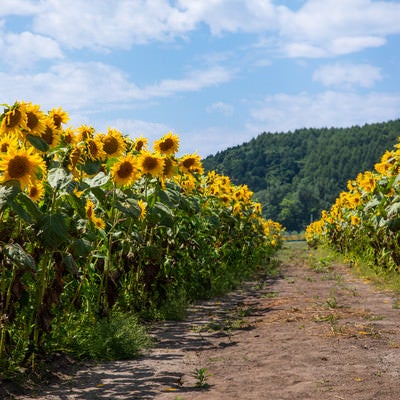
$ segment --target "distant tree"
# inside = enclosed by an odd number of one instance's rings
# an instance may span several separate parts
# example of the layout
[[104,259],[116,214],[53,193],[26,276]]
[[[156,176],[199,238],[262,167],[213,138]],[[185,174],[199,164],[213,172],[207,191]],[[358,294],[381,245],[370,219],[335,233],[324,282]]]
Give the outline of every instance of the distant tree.
[[400,134],[400,119],[387,122],[342,128],[299,129],[293,132],[279,133],[262,133],[248,142],[219,152],[204,159],[203,164],[206,170],[213,170],[230,177],[235,184],[246,184],[255,192],[255,196],[263,205],[265,216],[280,222],[289,230],[301,230],[308,225],[312,218],[317,219],[323,209],[329,208],[339,193],[346,188],[347,181],[356,177],[359,172],[372,169],[386,150],[392,148]]

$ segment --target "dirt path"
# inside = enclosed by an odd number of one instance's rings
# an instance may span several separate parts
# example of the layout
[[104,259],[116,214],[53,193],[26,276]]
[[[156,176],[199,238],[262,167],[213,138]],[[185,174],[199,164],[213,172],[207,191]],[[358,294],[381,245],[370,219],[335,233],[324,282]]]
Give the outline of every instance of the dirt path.
[[[142,359],[84,366],[78,369],[69,367],[58,372],[59,380],[31,394],[8,397],[23,400],[40,398],[49,400],[92,399],[155,399],[160,400],[283,399],[400,400],[400,314],[394,294],[379,291],[370,284],[352,276],[344,266],[321,263],[310,267],[308,250],[302,245],[290,244],[290,251],[284,252],[280,278],[247,283],[242,289],[221,300],[201,304],[193,308],[187,321],[166,323],[151,332],[158,341],[156,346]],[[201,371],[209,375],[205,379],[206,386],[199,389]]]

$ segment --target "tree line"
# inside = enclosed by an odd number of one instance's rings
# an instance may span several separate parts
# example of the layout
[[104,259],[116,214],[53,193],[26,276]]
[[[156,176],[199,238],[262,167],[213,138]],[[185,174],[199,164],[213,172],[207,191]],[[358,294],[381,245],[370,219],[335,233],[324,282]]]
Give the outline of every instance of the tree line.
[[264,132],[250,141],[206,157],[203,161],[204,170],[214,170],[221,174],[229,176],[234,184],[247,184],[250,189],[255,192],[255,197],[263,206],[264,216],[280,223],[289,231],[302,231],[312,220],[320,218],[321,211],[329,208],[341,191],[345,189],[348,180],[356,177],[358,173],[367,170],[372,170],[384,152],[392,148],[400,135],[400,119],[385,122],[345,128],[306,128],[293,131],[277,133]]

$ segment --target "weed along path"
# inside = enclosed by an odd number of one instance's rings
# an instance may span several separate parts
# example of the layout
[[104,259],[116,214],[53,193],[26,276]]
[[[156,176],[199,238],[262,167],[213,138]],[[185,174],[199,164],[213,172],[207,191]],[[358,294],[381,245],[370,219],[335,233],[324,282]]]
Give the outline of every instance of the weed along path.
[[381,291],[369,283],[353,276],[346,267],[310,253],[303,242],[286,244],[280,256],[279,274],[275,278],[267,277],[248,283],[225,298],[200,304],[192,308],[187,319],[182,322],[168,322],[153,328],[151,332],[157,344],[140,359],[89,365],[67,365],[54,373],[48,384],[35,389],[29,395],[13,394],[15,399],[150,399],[167,400],[278,399],[400,400],[400,311],[397,307],[397,300],[393,293]]

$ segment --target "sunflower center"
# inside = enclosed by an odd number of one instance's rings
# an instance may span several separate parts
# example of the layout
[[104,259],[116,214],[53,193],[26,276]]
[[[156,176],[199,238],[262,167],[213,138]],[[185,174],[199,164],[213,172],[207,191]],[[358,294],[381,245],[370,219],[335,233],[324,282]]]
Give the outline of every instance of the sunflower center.
[[144,160],[142,165],[145,171],[151,171],[157,168],[158,166],[158,161],[156,158],[152,157],[146,157]]
[[165,175],[169,175],[172,171],[173,164],[171,160],[167,159],[166,158],[164,162],[163,173]]
[[38,117],[32,112],[28,112],[27,115],[27,125],[29,129],[33,130],[37,125],[39,121]]
[[195,159],[191,158],[188,158],[183,161],[183,166],[188,169],[194,165],[195,163]]
[[98,156],[99,152],[99,150],[97,144],[92,140],[91,139],[88,143],[88,147],[90,155],[95,158],[96,157]]
[[30,198],[31,197],[36,197],[39,193],[39,192],[36,186],[32,186],[29,191]]
[[119,177],[119,178],[124,179],[129,178],[133,172],[133,167],[131,163],[127,161],[124,162],[120,164],[122,165],[120,165],[117,173]]
[[53,143],[54,135],[53,130],[49,127],[47,126],[45,131],[44,132],[41,137],[43,138],[48,145],[51,145]]
[[53,117],[53,121],[56,127],[59,128],[61,127],[62,119],[58,114],[54,114]]
[[144,141],[138,140],[135,146],[135,148],[137,151],[141,151],[141,149],[142,149],[144,145]]
[[170,138],[168,138],[166,139],[160,143],[159,147],[162,152],[165,152],[173,148],[174,146],[174,141]]
[[0,152],[6,153],[9,147],[9,143],[2,143],[0,148]]
[[108,137],[104,139],[103,144],[104,142],[103,149],[106,153],[110,155],[116,153],[118,149],[118,141],[116,138],[112,137]]
[[17,155],[12,159],[9,161],[8,166],[8,173],[11,179],[18,179],[23,177],[28,174],[30,169],[30,165],[29,161],[26,157]]
[[6,120],[6,124],[7,128],[12,128],[18,125],[20,122],[22,118],[22,113],[17,109],[16,109],[11,112],[7,114]]

